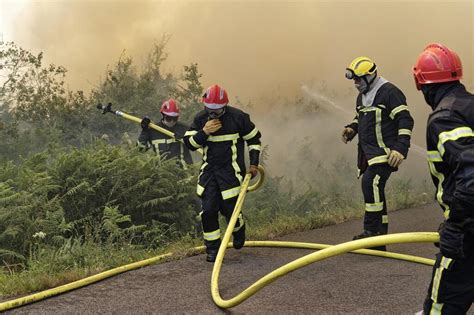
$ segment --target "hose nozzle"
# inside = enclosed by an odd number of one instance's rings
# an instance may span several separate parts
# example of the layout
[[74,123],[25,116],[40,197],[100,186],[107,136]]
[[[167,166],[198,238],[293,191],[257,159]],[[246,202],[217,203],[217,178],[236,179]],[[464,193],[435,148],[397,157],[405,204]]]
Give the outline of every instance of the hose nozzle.
[[97,109],[102,110],[102,114],[106,114],[107,112],[111,112],[111,113],[113,112],[111,108],[112,107],[112,103],[109,102],[107,105],[108,106],[105,106],[100,103],[97,105]]

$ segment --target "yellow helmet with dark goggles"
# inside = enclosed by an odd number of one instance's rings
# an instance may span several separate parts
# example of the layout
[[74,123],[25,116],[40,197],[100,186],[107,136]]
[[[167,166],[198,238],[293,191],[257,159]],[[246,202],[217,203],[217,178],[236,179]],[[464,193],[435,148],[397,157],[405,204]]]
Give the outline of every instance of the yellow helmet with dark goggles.
[[362,77],[366,75],[374,74],[377,70],[377,66],[376,65],[370,58],[364,57],[358,57],[353,60],[350,64],[348,68],[346,68],[346,72],[345,74],[346,78],[351,80],[356,78],[357,77]]

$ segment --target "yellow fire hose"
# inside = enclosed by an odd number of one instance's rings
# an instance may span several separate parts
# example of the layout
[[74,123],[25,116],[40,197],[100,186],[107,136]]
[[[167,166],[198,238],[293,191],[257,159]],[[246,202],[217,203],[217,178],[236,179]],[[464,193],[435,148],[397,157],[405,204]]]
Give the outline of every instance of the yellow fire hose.
[[[286,247],[311,248],[325,248],[320,251],[302,257],[279,268],[268,274],[231,299],[225,300],[220,296],[218,283],[221,268],[226,249],[243,204],[250,181],[250,176],[248,173],[244,179],[241,191],[238,197],[234,211],[225,233],[215,262],[213,268],[211,280],[211,291],[212,297],[216,305],[222,308],[228,308],[233,307],[241,303],[267,285],[279,278],[295,270],[315,262],[345,253],[355,251],[359,253],[399,259],[431,265],[435,264],[433,260],[394,253],[371,250],[359,250],[365,248],[401,243],[433,243],[438,241],[439,237],[438,233],[404,233],[380,236],[348,242],[333,246],[323,246],[319,245],[311,246],[302,245],[301,243],[281,242],[266,242],[266,245],[281,247]],[[250,246],[250,242],[246,242],[246,246]]]
[[[132,115],[126,113],[121,111],[112,110],[112,104],[110,103],[109,102],[107,106],[100,104],[97,105],[97,109],[101,109],[103,114],[109,112],[126,119],[135,122],[139,124],[141,123],[142,119]],[[179,142],[184,143],[182,139],[176,138],[175,134],[172,132],[153,123],[150,123],[149,126],[150,128],[155,130]],[[202,154],[203,153],[202,149],[200,149],[196,150]]]
[[[422,242],[433,243],[439,240],[439,233],[406,233],[381,236],[344,243],[335,246],[329,245],[298,242],[272,241],[249,241],[245,242],[245,247],[267,247],[313,249],[322,250],[305,256],[283,266],[263,277],[245,290],[230,300],[225,300],[220,297],[218,286],[219,274],[226,249],[233,246],[229,241],[238,216],[240,212],[247,192],[250,188],[257,189],[262,185],[264,178],[264,169],[259,166],[260,177],[256,183],[249,187],[250,175],[245,176],[235,209],[226,231],[213,268],[211,283],[211,293],[214,301],[220,308],[229,308],[239,304],[276,279],[288,273],[311,263],[348,252],[403,260],[432,266],[435,262],[430,259],[408,255],[366,249],[362,248],[379,246],[400,243],[409,243]],[[128,271],[151,265],[167,257],[171,257],[174,253],[169,253],[119,267],[61,286],[12,300],[0,303],[0,312],[38,301],[76,289]],[[199,246],[191,249],[195,251],[203,251],[205,246]]]

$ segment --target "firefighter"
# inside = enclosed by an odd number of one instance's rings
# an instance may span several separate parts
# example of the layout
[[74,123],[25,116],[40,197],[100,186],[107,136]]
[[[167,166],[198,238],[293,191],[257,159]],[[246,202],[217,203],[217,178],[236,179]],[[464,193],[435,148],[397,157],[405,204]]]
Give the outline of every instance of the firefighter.
[[[354,59],[346,70],[346,78],[354,81],[355,86],[359,92],[356,102],[356,115],[353,121],[343,129],[342,139],[344,143],[350,142],[358,133],[359,138],[358,151],[358,160],[359,178],[362,173],[362,188],[365,205],[364,229],[361,234],[354,236],[354,240],[388,233],[388,223],[387,208],[384,189],[388,179],[393,171],[396,171],[402,162],[407,156],[410,145],[411,136],[414,123],[407,106],[405,95],[396,86],[377,74],[377,66],[372,60],[366,57],[359,57]],[[385,246],[376,249],[385,250]]]
[[462,64],[457,54],[442,44],[430,44],[421,52],[413,69],[417,89],[422,91],[426,102],[432,109],[427,125],[427,148],[429,168],[437,191],[436,198],[444,212],[445,220],[440,227],[440,252],[437,257],[424,306],[424,314],[466,314],[474,300],[474,131],[474,95],[468,92],[460,80],[463,75]]
[[[185,169],[187,164],[192,164],[192,160],[190,152],[186,146],[183,143],[169,137],[149,127],[151,119],[146,116],[142,119],[141,124],[142,130],[139,136],[137,143],[140,149],[145,150],[152,148],[154,152],[166,158],[176,158],[179,164]],[[189,127],[179,122],[178,122],[180,111],[177,101],[173,99],[169,99],[162,104],[160,111],[162,116],[161,120],[157,125],[174,133],[177,139],[181,139],[188,128]]]
[[[251,173],[253,178],[257,175],[261,145],[260,139],[261,134],[252,121],[247,113],[228,105],[228,96],[226,90],[218,85],[213,85],[206,90],[203,96],[204,110],[197,113],[191,126],[184,136],[185,143],[192,150],[203,148],[203,158],[197,185],[197,195],[202,199],[202,208],[201,217],[204,241],[207,255],[206,260],[210,262],[215,261],[221,240],[221,233],[219,227],[218,214],[219,210],[228,223],[232,215],[246,170],[244,158],[244,142],[248,144],[250,166],[247,173]],[[245,224],[241,213],[233,231],[233,248],[238,249],[243,248],[245,241]]]

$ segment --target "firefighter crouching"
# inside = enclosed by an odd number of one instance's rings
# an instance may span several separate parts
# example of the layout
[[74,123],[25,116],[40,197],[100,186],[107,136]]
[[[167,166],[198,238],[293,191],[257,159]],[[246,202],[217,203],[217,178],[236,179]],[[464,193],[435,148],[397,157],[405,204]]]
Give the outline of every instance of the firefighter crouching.
[[[192,164],[192,159],[189,149],[184,144],[161,133],[148,127],[152,120],[148,117],[144,117],[141,122],[142,130],[139,136],[137,143],[140,149],[147,150],[151,148],[155,151],[154,152],[167,159],[176,158],[180,166],[184,167],[185,169],[187,164]],[[157,124],[159,126],[174,133],[177,139],[182,138],[189,127],[178,121],[180,113],[178,102],[173,99],[169,99],[162,104],[160,111],[162,118]]]
[[[402,91],[382,77],[377,75],[377,66],[372,60],[366,57],[359,57],[354,59],[346,70],[346,78],[354,81],[355,86],[359,92],[356,102],[356,116],[352,122],[343,129],[342,139],[344,143],[350,141],[358,134],[359,138],[358,151],[358,161],[359,177],[362,173],[362,188],[365,204],[364,230],[361,234],[357,235],[352,239],[359,239],[388,233],[388,221],[386,200],[384,190],[389,177],[407,156],[414,122],[408,110],[406,99]],[[385,251],[385,246],[376,248]]]
[[474,131],[474,95],[466,91],[464,85],[459,82],[463,74],[461,61],[457,54],[442,44],[429,44],[419,56],[413,70],[417,88],[422,91],[426,102],[433,110],[428,119],[427,128],[427,150],[429,167],[434,184],[437,189],[436,198],[444,212],[446,220],[440,227],[440,252],[437,257],[424,306],[424,314],[466,314],[474,300]]
[[[257,176],[261,144],[260,140],[261,134],[252,122],[248,114],[238,109],[228,105],[228,96],[226,90],[216,84],[206,90],[203,96],[203,101],[205,109],[197,113],[189,130],[185,134],[184,141],[191,150],[203,149],[203,158],[197,185],[197,194],[202,200],[202,208],[201,217],[204,240],[207,255],[206,260],[211,262],[215,261],[221,241],[221,232],[219,228],[218,214],[219,210],[228,223],[232,215],[246,170],[244,158],[244,141],[248,145],[250,164],[248,171],[253,177]],[[233,248],[238,249],[243,248],[245,241],[245,224],[241,213],[233,231]]]

